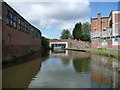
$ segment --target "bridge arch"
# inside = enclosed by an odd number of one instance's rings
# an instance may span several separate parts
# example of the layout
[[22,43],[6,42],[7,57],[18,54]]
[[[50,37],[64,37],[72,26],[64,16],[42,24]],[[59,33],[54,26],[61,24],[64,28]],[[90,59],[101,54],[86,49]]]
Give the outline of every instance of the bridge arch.
[[64,48],[68,48],[68,42],[50,42],[49,46],[53,49],[54,47],[61,46]]

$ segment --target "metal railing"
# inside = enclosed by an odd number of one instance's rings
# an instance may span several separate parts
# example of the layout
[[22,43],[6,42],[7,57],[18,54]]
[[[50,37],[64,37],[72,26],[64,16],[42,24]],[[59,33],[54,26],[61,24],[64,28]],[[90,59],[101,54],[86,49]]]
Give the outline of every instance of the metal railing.
[[106,28],[106,31],[101,31],[103,32],[100,31],[94,32],[92,33],[91,31],[91,38],[98,38],[96,37],[103,38],[112,37],[112,29],[110,28]]

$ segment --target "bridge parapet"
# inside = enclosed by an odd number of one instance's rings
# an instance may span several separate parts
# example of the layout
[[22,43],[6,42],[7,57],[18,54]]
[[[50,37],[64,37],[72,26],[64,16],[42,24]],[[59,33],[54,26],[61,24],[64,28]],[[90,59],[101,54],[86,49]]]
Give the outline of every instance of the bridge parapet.
[[50,47],[51,47],[53,43],[55,45],[60,44],[58,45],[62,44],[60,45],[65,45],[65,48],[74,47],[84,47],[88,46],[89,48],[89,43],[87,42],[75,40],[69,39],[63,39],[59,40],[50,40]]

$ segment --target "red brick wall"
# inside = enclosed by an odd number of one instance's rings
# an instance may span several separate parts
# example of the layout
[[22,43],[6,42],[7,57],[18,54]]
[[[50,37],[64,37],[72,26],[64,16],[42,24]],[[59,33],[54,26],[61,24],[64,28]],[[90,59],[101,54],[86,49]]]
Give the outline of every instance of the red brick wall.
[[101,13],[98,13],[97,26],[98,27],[97,31],[101,31],[101,19],[102,21],[101,17]]
[[115,22],[120,22],[120,14],[115,14]]
[[108,40],[108,48],[112,48],[112,40]]
[[[3,58],[13,55],[25,53],[31,50],[40,50],[41,48],[41,37],[36,37],[32,38],[31,35],[24,32],[19,31],[17,28],[15,28],[11,27],[6,24],[6,7],[9,8],[11,8],[5,5],[7,4],[3,4],[2,12],[3,10],[2,17],[2,42],[3,40],[2,47],[3,45],[2,49],[3,48],[2,52],[3,54]],[[12,9],[11,9],[17,17],[17,21],[18,21],[18,17],[21,15],[19,15]],[[8,41],[8,34],[11,36],[10,41]]]
[[98,48],[98,44],[94,44],[96,43],[92,44],[91,43],[92,48]]
[[107,22],[109,22],[109,18],[102,18],[102,32],[104,28],[109,27],[109,23]]
[[98,30],[97,23],[97,19],[92,19],[91,22],[91,31],[94,32],[97,30]]
[[[108,17],[104,18],[102,18],[100,13],[98,13],[98,17],[94,19],[91,19],[91,31],[92,33],[96,32],[100,32],[103,31],[104,28],[109,27],[109,23],[107,22],[109,22],[109,18]],[[100,39],[90,39],[92,40],[90,41],[95,40],[98,42],[96,43],[93,42],[91,46],[93,47],[91,48],[95,48],[102,47],[101,45],[102,43]],[[108,46],[102,46],[106,48]],[[100,36],[101,36],[101,35],[100,34]]]

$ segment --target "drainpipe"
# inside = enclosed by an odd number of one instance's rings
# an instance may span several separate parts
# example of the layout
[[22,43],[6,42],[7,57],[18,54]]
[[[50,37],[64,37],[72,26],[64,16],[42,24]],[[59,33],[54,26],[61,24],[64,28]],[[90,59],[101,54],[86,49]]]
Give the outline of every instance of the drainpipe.
[[101,13],[98,13],[98,20],[99,26],[98,27],[100,28],[98,28],[100,32],[100,46],[102,49],[102,24]]

